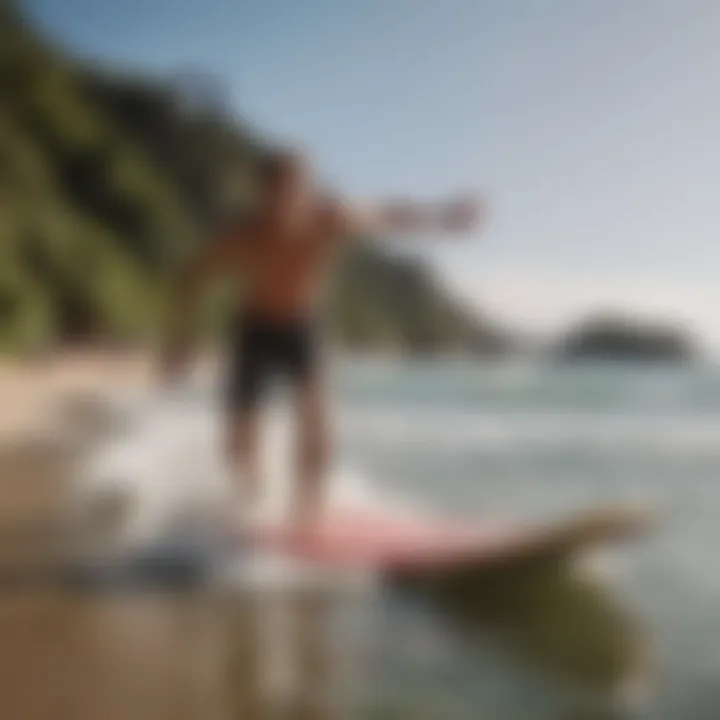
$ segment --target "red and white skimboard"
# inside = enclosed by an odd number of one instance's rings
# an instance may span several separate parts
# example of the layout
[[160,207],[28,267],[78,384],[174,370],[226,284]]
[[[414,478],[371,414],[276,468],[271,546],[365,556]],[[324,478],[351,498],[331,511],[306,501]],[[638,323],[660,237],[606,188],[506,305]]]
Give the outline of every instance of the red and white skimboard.
[[589,546],[633,534],[647,525],[648,516],[635,510],[613,507],[578,515],[563,521],[534,524],[516,522],[484,521],[477,524],[442,522],[425,519],[409,519],[367,510],[335,510],[325,516],[312,528],[300,531],[288,523],[270,523],[256,527],[251,533],[252,543],[256,548],[282,554],[299,560],[342,567],[355,566],[385,571],[469,563],[478,566],[538,555],[569,554],[581,551]]

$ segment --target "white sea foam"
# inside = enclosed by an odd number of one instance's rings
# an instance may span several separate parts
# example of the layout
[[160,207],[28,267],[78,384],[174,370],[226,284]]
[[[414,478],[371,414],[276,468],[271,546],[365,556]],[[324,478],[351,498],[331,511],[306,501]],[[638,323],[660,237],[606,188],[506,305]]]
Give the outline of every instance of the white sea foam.
[[720,416],[671,416],[648,414],[613,414],[554,411],[490,412],[436,408],[410,411],[404,408],[350,412],[343,422],[343,429],[350,437],[396,448],[400,452],[409,447],[425,447],[435,451],[472,450],[479,453],[512,452],[534,450],[580,450],[599,453],[616,452],[651,453],[659,457],[677,456],[697,458],[703,455],[720,457]]
[[[227,519],[229,503],[237,502],[232,479],[223,458],[221,416],[207,392],[196,389],[190,392],[154,397],[121,398],[114,403],[114,412],[124,415],[124,431],[101,444],[87,460],[78,480],[76,495],[80,505],[91,506],[97,499],[111,496],[120,499],[128,508],[123,524],[120,541],[125,546],[143,545],[183,526],[210,532],[217,531],[221,518]],[[257,512],[260,518],[269,520],[280,517],[286,512],[290,496],[292,472],[292,444],[291,427],[281,406],[270,409],[264,428],[263,455],[263,494]],[[329,477],[327,501],[329,508],[339,505],[409,514],[412,508],[399,500],[384,494],[360,472],[341,463],[333,469]]]

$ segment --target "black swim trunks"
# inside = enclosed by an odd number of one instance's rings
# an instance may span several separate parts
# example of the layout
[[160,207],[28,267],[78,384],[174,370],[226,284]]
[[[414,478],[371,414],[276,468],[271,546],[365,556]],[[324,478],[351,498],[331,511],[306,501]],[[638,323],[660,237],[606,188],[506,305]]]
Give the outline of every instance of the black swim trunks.
[[230,411],[253,409],[261,401],[270,382],[278,377],[283,377],[298,386],[311,378],[317,370],[318,358],[318,344],[315,324],[312,319],[299,319],[281,322],[270,320],[250,313],[237,317],[231,332],[228,375],[227,400]]

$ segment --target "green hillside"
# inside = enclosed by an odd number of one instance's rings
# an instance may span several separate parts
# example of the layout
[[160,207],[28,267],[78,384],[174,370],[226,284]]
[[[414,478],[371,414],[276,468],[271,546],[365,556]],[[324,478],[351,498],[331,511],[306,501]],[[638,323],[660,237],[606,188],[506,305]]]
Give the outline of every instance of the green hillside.
[[[0,349],[21,351],[76,341],[142,341],[156,336],[161,325],[164,294],[171,271],[227,205],[250,201],[254,164],[262,152],[255,132],[228,113],[202,82],[173,82],[86,67],[64,54],[30,27],[8,0],[0,0]],[[452,301],[421,264],[391,258],[368,246],[357,246],[343,262],[329,308],[329,320],[337,339],[350,346],[428,352],[450,349],[484,352],[501,348],[503,337]]]

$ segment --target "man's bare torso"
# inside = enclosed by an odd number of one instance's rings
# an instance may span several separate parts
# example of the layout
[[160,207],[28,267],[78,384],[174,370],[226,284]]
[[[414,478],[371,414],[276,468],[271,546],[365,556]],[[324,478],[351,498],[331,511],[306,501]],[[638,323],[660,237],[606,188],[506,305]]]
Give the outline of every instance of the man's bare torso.
[[257,217],[244,224],[231,234],[226,250],[227,270],[235,280],[238,293],[242,287],[243,303],[247,310],[268,320],[283,321],[307,317],[315,312],[320,301],[342,230],[338,211],[331,203],[318,201],[292,224],[265,217]]

